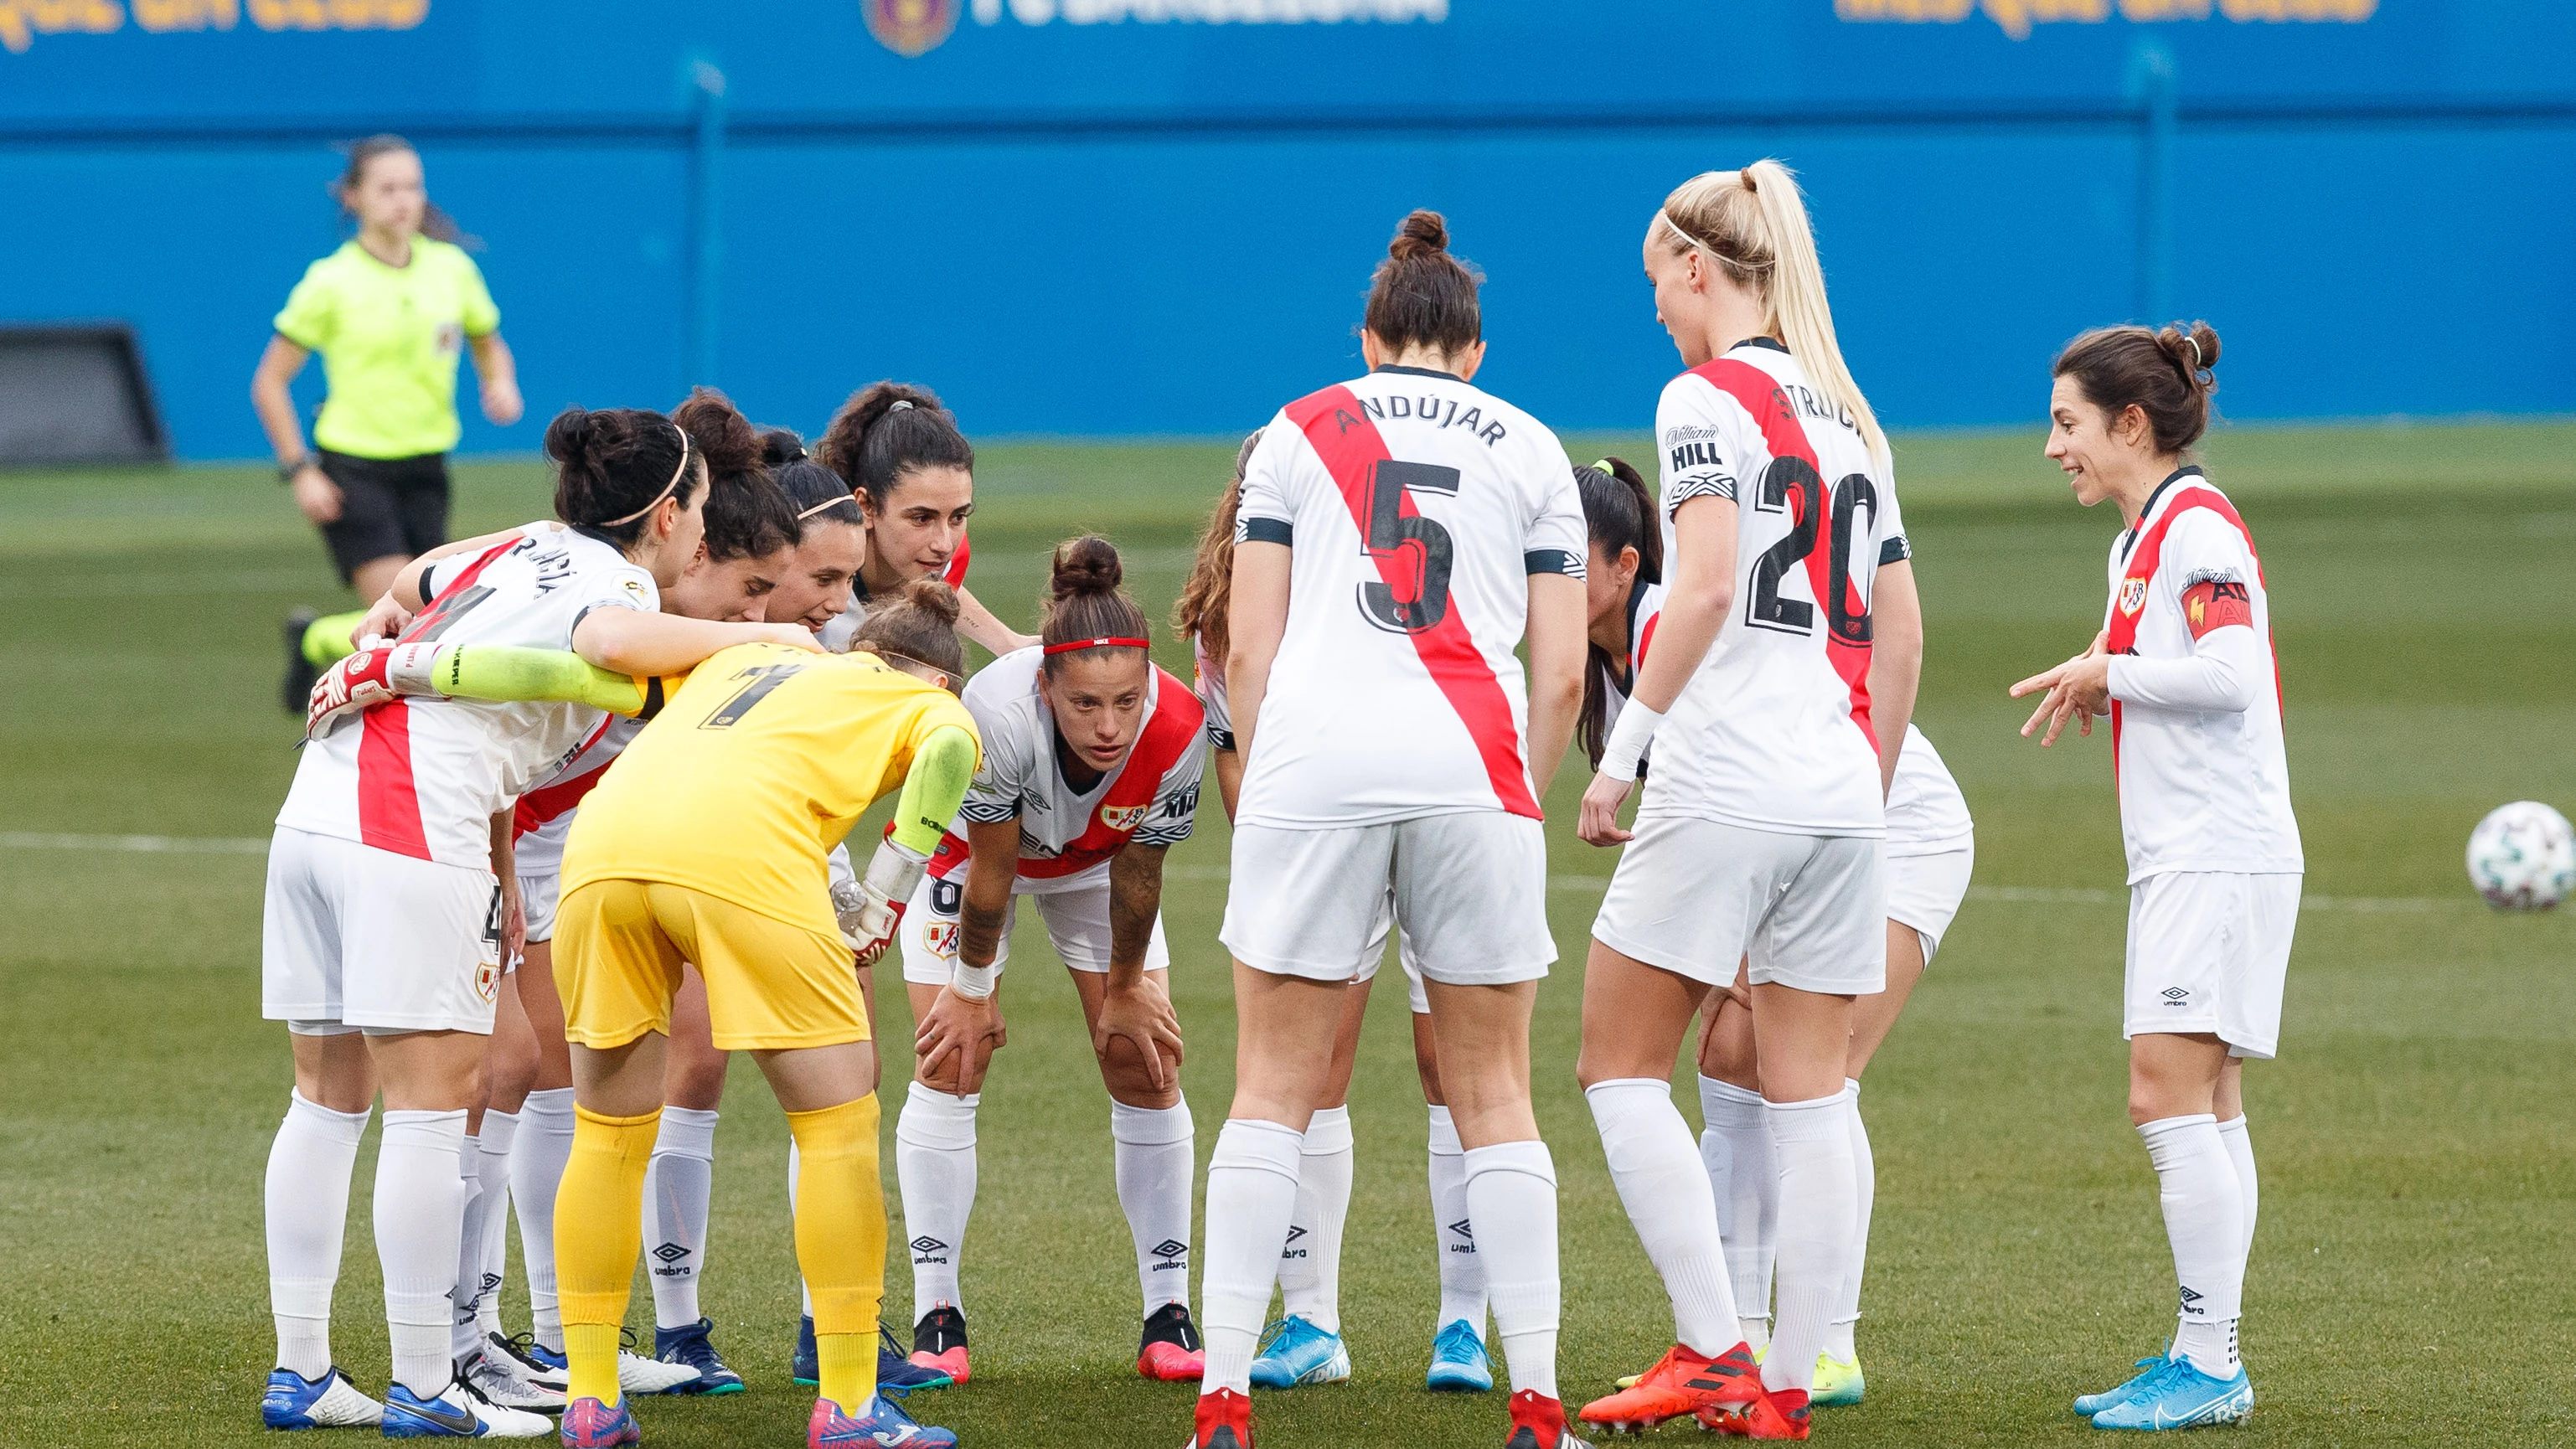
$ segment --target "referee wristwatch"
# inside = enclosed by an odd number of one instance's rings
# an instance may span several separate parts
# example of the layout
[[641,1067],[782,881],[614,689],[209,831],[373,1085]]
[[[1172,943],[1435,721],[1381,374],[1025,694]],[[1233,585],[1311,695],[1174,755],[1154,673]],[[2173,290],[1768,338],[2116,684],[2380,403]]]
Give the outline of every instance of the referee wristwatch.
[[280,465],[277,471],[278,481],[282,484],[292,484],[296,478],[305,468],[314,464],[312,456],[308,452]]

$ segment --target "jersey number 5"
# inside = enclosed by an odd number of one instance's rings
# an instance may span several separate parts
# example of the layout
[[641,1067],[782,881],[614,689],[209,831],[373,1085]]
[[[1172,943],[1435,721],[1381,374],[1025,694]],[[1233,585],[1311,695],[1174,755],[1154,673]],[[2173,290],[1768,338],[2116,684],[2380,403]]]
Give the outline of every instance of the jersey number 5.
[[1454,546],[1451,534],[1433,519],[1405,511],[1408,492],[1428,492],[1454,497],[1460,490],[1462,473],[1456,468],[1383,459],[1374,464],[1367,486],[1364,550],[1378,565],[1382,579],[1361,583],[1357,593],[1358,608],[1371,625],[1390,632],[1417,633],[1437,627],[1446,618]]
[[[1790,571],[1807,563],[1819,542],[1818,519],[1824,496],[1821,475],[1801,457],[1775,457],[1759,479],[1754,506],[1761,512],[1789,511],[1790,531],[1762,553],[1754,565],[1746,621],[1754,626],[1801,634],[1813,633],[1813,603],[1779,595],[1780,584]],[[1866,507],[1875,521],[1879,505],[1873,481],[1857,472],[1840,479],[1833,488],[1826,584],[1828,627],[1835,638],[1850,644],[1869,644],[1873,631],[1865,600],[1858,599],[1850,581],[1855,512]]]

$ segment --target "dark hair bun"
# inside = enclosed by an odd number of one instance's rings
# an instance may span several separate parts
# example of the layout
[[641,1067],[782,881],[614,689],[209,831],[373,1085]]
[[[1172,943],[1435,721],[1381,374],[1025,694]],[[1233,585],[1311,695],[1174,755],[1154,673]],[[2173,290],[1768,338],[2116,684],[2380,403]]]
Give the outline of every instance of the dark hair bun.
[[907,582],[898,593],[901,602],[934,618],[944,627],[953,629],[960,615],[961,606],[956,592],[940,579],[927,577]]
[[1053,600],[1062,601],[1086,595],[1104,595],[1116,592],[1123,581],[1123,565],[1114,546],[1098,535],[1083,535],[1060,544],[1054,553],[1051,570],[1050,593]]
[[589,410],[576,406],[564,408],[549,424],[544,436],[542,445],[544,454],[567,467],[584,460],[593,433],[592,414]]
[[808,456],[801,437],[790,429],[771,427],[759,430],[762,466],[773,470],[780,469],[790,463],[804,460]]
[[1402,260],[1420,255],[1446,253],[1449,239],[1444,217],[1436,211],[1424,209],[1409,213],[1388,248],[1390,258]]
[[756,431],[724,394],[710,387],[694,387],[686,400],[670,414],[670,420],[687,434],[698,453],[704,457],[711,481],[723,481],[763,471],[763,443]]
[[2213,371],[2220,357],[2220,340],[2218,334],[2204,321],[2194,321],[2188,324],[2178,323],[2168,326],[2155,333],[2156,344],[2196,383],[2204,383],[2204,375]]

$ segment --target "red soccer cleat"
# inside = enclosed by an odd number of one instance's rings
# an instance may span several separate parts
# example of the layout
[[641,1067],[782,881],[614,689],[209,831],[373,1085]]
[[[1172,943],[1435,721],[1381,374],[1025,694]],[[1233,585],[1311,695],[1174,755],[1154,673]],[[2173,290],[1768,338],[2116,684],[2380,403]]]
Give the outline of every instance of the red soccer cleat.
[[1141,1377],[1160,1382],[1199,1382],[1203,1376],[1205,1356],[1202,1342],[1185,1305],[1169,1302],[1144,1322],[1136,1365]]
[[1808,1391],[1795,1389],[1765,1390],[1757,1401],[1736,1408],[1701,1410],[1695,1417],[1704,1428],[1723,1434],[1759,1440],[1808,1440],[1810,1428],[1810,1397]]
[[1607,1427],[1615,1432],[1642,1432],[1668,1420],[1704,1412],[1740,1408],[1764,1398],[1756,1362],[1749,1346],[1740,1342],[1715,1359],[1708,1358],[1685,1346],[1677,1344],[1631,1387],[1587,1404],[1580,1413],[1581,1422]]
[[1510,1403],[1510,1431],[1504,1449],[1591,1449],[1590,1445],[1569,1430],[1562,1402],[1527,1390],[1513,1393]]
[[914,1349],[908,1356],[908,1361],[917,1366],[947,1374],[956,1386],[968,1383],[970,1369],[965,1321],[959,1309],[943,1304],[936,1307],[916,1324]]
[[1253,1449],[1252,1421],[1250,1401],[1246,1395],[1230,1390],[1219,1390],[1199,1396],[1196,1404],[1194,1433],[1182,1449]]

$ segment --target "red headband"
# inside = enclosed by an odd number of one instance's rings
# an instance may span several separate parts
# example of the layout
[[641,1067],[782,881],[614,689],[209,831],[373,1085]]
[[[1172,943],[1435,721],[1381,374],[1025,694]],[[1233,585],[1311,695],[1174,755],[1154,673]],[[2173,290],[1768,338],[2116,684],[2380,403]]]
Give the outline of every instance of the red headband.
[[1150,641],[1143,638],[1121,637],[1098,637],[1044,645],[1043,655],[1051,656],[1063,653],[1105,647],[1131,647],[1150,650]]

